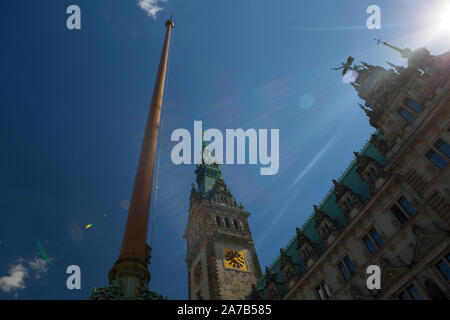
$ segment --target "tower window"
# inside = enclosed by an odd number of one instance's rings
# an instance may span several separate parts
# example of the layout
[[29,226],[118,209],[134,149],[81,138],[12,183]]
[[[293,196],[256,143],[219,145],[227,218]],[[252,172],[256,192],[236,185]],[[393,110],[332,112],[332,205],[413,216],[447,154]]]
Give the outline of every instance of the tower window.
[[405,104],[410,108],[417,113],[420,113],[422,111],[423,107],[422,105],[415,101],[411,99],[407,98],[405,101]]
[[378,176],[378,172],[373,168],[370,168],[367,173],[368,178],[373,182],[375,182]]
[[352,275],[356,273],[356,271],[353,265],[353,264],[348,256],[346,256],[343,261],[338,264],[338,267],[341,273],[345,280],[348,280]]
[[322,229],[324,233],[325,238],[328,238],[329,234],[330,236],[331,231],[329,225],[325,222]]
[[237,220],[233,220],[233,224],[235,229],[238,230],[239,230],[239,222]]
[[428,159],[434,163],[439,169],[443,169],[447,166],[448,162],[447,160],[438,153],[432,149],[426,154],[426,155]]
[[309,246],[307,245],[305,245],[305,249],[304,252],[306,257],[309,257],[312,253]]
[[380,236],[377,231],[373,228],[372,228],[367,235],[364,236],[363,240],[367,247],[369,251],[373,254],[375,254],[378,249],[382,247],[384,243],[383,242]]
[[423,106],[417,102],[409,98],[405,100],[405,105],[410,109],[406,109],[402,107],[401,106],[398,110],[400,116],[410,123],[415,119],[415,115],[412,113],[419,113],[423,110]]
[[434,146],[426,155],[427,158],[431,161],[438,167],[443,170],[447,165],[448,163],[448,159],[450,158],[450,145],[441,139],[439,139],[439,140]]
[[446,142],[441,139],[438,139],[440,140],[436,143],[435,147],[440,151],[448,158],[450,158],[450,145],[446,143]]
[[423,300],[422,296],[420,294],[417,289],[414,285],[411,285],[398,295],[398,298],[401,300]]
[[375,228],[372,228],[369,232],[369,233],[372,237],[375,242],[376,242],[377,246],[381,248],[383,245],[384,244],[382,239],[378,233]]
[[215,217],[216,223],[217,225],[221,226],[221,220],[219,216],[217,216]]
[[225,218],[225,224],[227,228],[230,228],[230,220],[227,218]]
[[353,206],[353,204],[351,200],[349,200],[351,199],[347,197],[344,201],[344,204],[347,210],[350,211],[352,210]]
[[323,280],[315,289],[318,296],[321,300],[326,300],[330,299],[331,295],[329,288],[326,282]]
[[403,108],[399,108],[398,111],[400,116],[408,122],[410,123],[414,120],[415,116],[409,111]]
[[416,210],[414,206],[403,196],[402,196],[396,204],[395,204],[391,207],[391,211],[401,224],[403,224],[408,220],[409,216],[413,216],[415,214]]
[[375,246],[370,237],[366,235],[367,236],[364,236],[363,240],[367,247],[369,251],[373,254],[375,254],[377,250]]
[[391,207],[391,211],[401,224],[403,224],[407,221],[407,217],[406,216],[400,208],[395,204]]
[[442,275],[448,280],[450,280],[450,254],[448,254],[445,258],[441,259],[436,265]]
[[414,206],[403,196],[398,201],[402,208],[411,216],[415,214],[416,210]]

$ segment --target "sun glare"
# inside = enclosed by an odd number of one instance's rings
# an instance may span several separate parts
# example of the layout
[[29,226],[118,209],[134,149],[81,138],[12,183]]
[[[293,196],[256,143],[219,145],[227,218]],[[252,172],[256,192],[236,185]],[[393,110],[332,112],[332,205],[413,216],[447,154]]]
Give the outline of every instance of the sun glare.
[[443,35],[448,34],[450,37],[450,3],[446,3],[443,7],[439,8],[435,17],[436,25],[436,31],[440,34],[438,35]]
[[447,4],[441,14],[439,28],[442,32],[450,33],[450,4]]
[[437,0],[436,4],[428,10],[421,12],[420,17],[424,18],[425,25],[421,25],[423,26],[421,30],[416,32],[416,38],[422,38],[422,44],[427,43],[435,43],[445,47],[450,43],[450,0],[443,0],[441,1]]

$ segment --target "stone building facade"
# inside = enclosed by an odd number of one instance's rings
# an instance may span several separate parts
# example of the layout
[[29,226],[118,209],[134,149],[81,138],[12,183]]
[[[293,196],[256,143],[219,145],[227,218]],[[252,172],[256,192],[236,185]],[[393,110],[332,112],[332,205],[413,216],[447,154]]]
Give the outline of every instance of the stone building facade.
[[203,160],[196,170],[197,189],[193,183],[190,197],[189,220],[183,237],[187,240],[187,249],[186,260],[188,272],[188,297],[193,300],[202,299],[216,300],[245,299],[251,292],[254,285],[261,276],[261,271],[248,222],[249,213],[244,210],[243,206],[238,204],[222,178],[219,164],[206,164]]
[[[400,53],[408,61],[407,68],[392,65],[392,70],[364,63],[353,85],[359,96],[366,103],[360,106],[367,115],[372,126],[377,130],[338,180],[333,180],[333,187],[320,204],[314,206],[314,212],[301,228],[297,228],[291,241],[280,251],[280,255],[265,271],[248,298],[255,299],[450,299],[450,64],[450,52],[433,57],[424,47],[416,50],[400,49],[384,43]],[[366,284],[368,276],[367,267],[371,265],[378,265],[381,271],[381,288],[369,290]]]

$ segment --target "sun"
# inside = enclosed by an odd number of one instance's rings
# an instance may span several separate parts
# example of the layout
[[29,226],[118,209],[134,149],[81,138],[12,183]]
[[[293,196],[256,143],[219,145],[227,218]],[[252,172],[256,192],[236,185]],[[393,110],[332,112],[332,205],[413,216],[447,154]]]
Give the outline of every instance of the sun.
[[439,30],[443,32],[450,33],[450,4],[447,4],[443,9],[443,10],[440,14],[438,25]]
[[420,16],[424,18],[425,25],[421,31],[421,37],[426,39],[430,42],[437,42],[441,45],[446,45],[450,43],[450,4],[449,0],[437,0],[436,4],[428,10],[422,12]]

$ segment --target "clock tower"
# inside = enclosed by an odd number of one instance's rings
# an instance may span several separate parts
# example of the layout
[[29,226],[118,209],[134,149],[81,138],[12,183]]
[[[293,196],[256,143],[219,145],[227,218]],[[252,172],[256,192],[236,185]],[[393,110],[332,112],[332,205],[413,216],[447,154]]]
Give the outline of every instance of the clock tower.
[[193,183],[190,198],[189,218],[184,237],[187,241],[187,249],[186,260],[188,272],[188,288],[189,299],[223,300],[234,299],[246,299],[252,291],[252,287],[261,276],[261,272],[259,263],[248,223],[249,213],[244,210],[243,206],[238,204],[222,178],[220,166],[210,161],[202,160],[202,164],[198,165],[195,171],[196,175],[197,189]]

